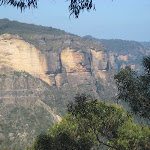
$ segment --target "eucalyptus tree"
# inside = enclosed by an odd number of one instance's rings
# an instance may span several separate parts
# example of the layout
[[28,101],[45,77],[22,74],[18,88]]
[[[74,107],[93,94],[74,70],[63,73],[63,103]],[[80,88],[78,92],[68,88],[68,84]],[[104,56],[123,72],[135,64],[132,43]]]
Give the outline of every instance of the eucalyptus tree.
[[117,98],[128,103],[132,111],[132,112],[149,120],[150,120],[150,57],[144,57],[142,63],[144,68],[144,72],[143,73],[139,75],[136,71],[133,70],[129,67],[125,67],[125,68],[120,70],[118,74],[113,77],[117,80],[116,81],[118,89],[118,96]]
[[106,104],[104,102],[96,100],[90,96],[90,98],[85,95],[79,95],[75,97],[75,101],[68,104],[68,112],[62,119],[62,121],[53,126],[49,128],[49,133],[45,135],[38,136],[31,148],[27,148],[30,150],[83,150],[81,149],[88,150],[98,150],[105,146],[106,149],[119,150],[130,150],[128,149],[137,150],[146,150],[150,149],[150,128],[144,126],[140,126],[134,123],[132,115],[124,110],[121,106]]
[[[88,11],[92,9],[92,8],[95,9],[95,5],[94,5],[92,0],[68,0],[66,1],[70,1],[70,3],[68,8],[70,12],[70,15],[74,15],[76,19],[77,18],[78,18],[81,11],[87,10]],[[21,9],[21,11],[22,11],[28,8],[34,8],[34,9],[38,7],[38,0],[0,0],[0,5],[10,5],[17,8]],[[44,4],[44,1],[43,2]]]

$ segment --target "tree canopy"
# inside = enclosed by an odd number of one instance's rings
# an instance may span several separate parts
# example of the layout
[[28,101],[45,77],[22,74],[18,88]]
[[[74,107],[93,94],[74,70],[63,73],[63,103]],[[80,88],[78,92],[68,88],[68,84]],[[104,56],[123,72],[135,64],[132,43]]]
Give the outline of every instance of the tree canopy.
[[43,134],[39,135],[32,146],[33,147],[27,148],[30,150],[83,150],[81,149],[88,150],[94,149],[97,150],[105,146],[106,149],[119,150],[127,150],[132,149],[141,150],[139,149],[148,150],[150,147],[149,143],[150,139],[150,129],[147,127],[137,125],[133,121],[132,115],[125,111],[121,106],[106,104],[104,102],[98,101],[92,98],[85,95],[79,95],[75,97],[75,101],[69,103],[68,108],[68,113],[63,117],[62,121],[58,123],[49,129],[49,133],[44,135]]
[[115,77],[118,89],[118,99],[119,99],[128,103],[134,113],[150,120],[150,57],[145,57],[142,62],[143,65],[145,70],[143,74],[139,75],[136,71],[133,70],[129,67],[125,67],[125,69],[121,69],[120,71]]
[[[88,11],[93,8],[94,9],[95,9],[95,5],[94,5],[92,0],[68,0],[66,1],[70,1],[69,7],[68,8],[70,12],[70,15],[74,15],[76,19],[77,18],[78,18],[81,11],[87,10]],[[27,8],[37,8],[38,6],[38,0],[0,0],[0,6],[5,5],[10,5],[15,7],[21,9],[21,11],[25,10]]]

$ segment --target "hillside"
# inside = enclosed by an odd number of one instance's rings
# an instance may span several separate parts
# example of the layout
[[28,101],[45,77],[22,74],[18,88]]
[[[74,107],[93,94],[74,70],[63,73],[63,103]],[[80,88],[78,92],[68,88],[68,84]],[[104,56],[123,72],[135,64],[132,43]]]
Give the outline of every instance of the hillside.
[[25,72],[17,72],[16,71],[8,75],[1,74],[0,77],[0,117],[2,128],[1,132],[5,138],[4,137],[3,147],[13,147],[16,149],[21,149],[25,148],[27,143],[30,144],[31,141],[38,135],[43,132],[47,132],[47,130],[49,126],[54,124],[60,120],[60,112],[58,112],[58,110],[60,111],[59,106],[56,107],[53,97],[57,97],[56,96],[58,92],[57,89],[51,87],[45,83],[41,80],[37,78],[32,77],[31,75]]
[[23,150],[27,144],[29,144],[39,134],[43,132],[47,132],[49,126],[55,124],[66,112],[66,104],[78,93],[87,93],[98,99],[100,99],[106,102],[112,103],[116,102],[114,98],[117,92],[114,80],[114,74],[121,68],[127,65],[131,65],[132,68],[141,71],[141,66],[140,64],[143,56],[150,53],[149,43],[141,43],[133,41],[117,40],[111,40],[97,39],[90,36],[87,36],[83,38],[51,27],[46,27],[27,24],[14,21],[10,21],[6,19],[1,19],[0,22],[0,97],[0,115],[2,126],[2,130],[0,130],[0,136],[5,137],[4,139],[3,146],[12,147]]
[[142,43],[134,41],[130,41],[117,39],[112,39],[108,40],[104,39],[97,39],[91,36],[85,36],[84,39],[86,39],[90,41],[95,41],[99,43],[104,45],[106,47],[109,59],[111,63],[112,67],[118,70],[119,70],[125,66],[126,66],[130,65],[133,69],[141,71],[141,62],[143,58],[145,55],[149,55],[150,50],[145,48],[146,44],[146,42],[144,45],[144,42]]
[[15,21],[11,21],[7,19],[0,19],[0,34],[8,33],[11,34],[16,34],[21,36],[30,35],[41,34],[39,35],[46,34],[59,36],[57,35],[67,35],[69,34],[70,36],[70,33],[66,33],[65,31],[58,29],[50,27],[46,27],[38,25],[30,24],[22,23]]
[[47,132],[49,126],[55,124],[66,112],[66,104],[78,93],[87,93],[98,99],[100,99],[106,102],[112,103],[116,102],[114,98],[117,92],[114,80],[114,74],[121,68],[127,65],[131,65],[132,68],[141,71],[141,61],[144,56],[150,53],[149,43],[141,43],[134,41],[97,39],[90,36],[87,36],[83,38],[51,27],[46,27],[26,24],[14,21],[10,21],[6,19],[1,19],[0,22],[0,97],[0,114],[2,125],[2,130],[0,130],[0,136],[5,137],[4,139],[3,146],[12,147],[23,150],[27,144],[29,144],[39,134],[43,132]]
[[[55,86],[58,88],[65,88],[66,86],[70,86],[78,88],[78,87],[82,86],[84,90],[82,91],[92,91],[89,93],[96,97],[100,97],[104,100],[104,97],[110,98],[110,95],[112,96],[112,94],[106,94],[104,93],[108,91],[104,91],[105,88],[109,89],[110,83],[112,82],[113,74],[112,75],[113,70],[110,68],[110,64],[107,57],[107,52],[104,46],[96,43],[97,42],[90,42],[81,38],[77,36],[66,35],[62,36],[44,35],[40,35],[28,36],[28,43],[24,38],[17,35],[4,34],[0,36],[0,43],[1,55],[0,68],[1,72],[5,73],[9,73],[13,70],[18,71],[25,71],[36,77],[40,78],[46,82],[51,86]],[[47,40],[49,42],[43,42]],[[99,90],[100,86],[102,90]],[[107,93],[111,93],[112,90]],[[34,45],[30,43],[35,43]],[[101,92],[101,94],[98,93]]]
[[47,27],[43,27],[34,25],[30,25],[4,19],[0,21],[1,26],[0,31],[0,72],[1,104],[0,111],[2,126],[2,132],[5,137],[3,145],[9,147],[14,147],[17,149],[24,149],[26,145],[32,141],[35,136],[43,132],[47,132],[48,127],[59,121],[60,117],[58,117],[65,115],[67,102],[74,99],[72,98],[78,93],[86,93],[91,95],[98,99],[102,99],[106,102],[114,103],[111,99],[116,93],[116,89],[113,78],[115,71],[113,70],[107,56],[107,50],[103,45],[93,41],[88,41],[78,36],[72,35],[60,30]]

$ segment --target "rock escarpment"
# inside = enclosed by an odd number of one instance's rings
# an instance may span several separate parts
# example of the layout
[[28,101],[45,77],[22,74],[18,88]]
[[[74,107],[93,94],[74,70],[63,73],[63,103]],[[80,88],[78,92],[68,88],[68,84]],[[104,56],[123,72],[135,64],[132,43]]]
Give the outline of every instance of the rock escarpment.
[[5,34],[0,36],[0,71],[1,73],[5,73],[13,70],[18,71],[25,71],[30,73],[36,77],[38,77],[49,83],[48,77],[45,75],[47,68],[45,56],[32,45],[22,40],[20,36],[14,35]]
[[126,66],[131,66],[131,68],[136,70],[141,71],[142,69],[141,62],[144,56],[148,56],[150,54],[149,51],[150,53],[148,46],[149,48],[149,42],[141,42],[131,41],[116,39],[112,39],[108,40],[104,39],[97,39],[91,36],[86,36],[83,38],[91,41],[95,41],[99,43],[104,45],[107,49],[108,57],[111,63],[111,65],[114,69],[119,70],[122,68],[123,68]]
[[[5,139],[4,145],[8,143],[12,147],[16,145],[17,147],[25,147],[25,144],[32,140],[31,139],[42,132],[46,132],[49,126],[60,120],[60,113],[62,116],[65,112],[66,104],[78,93],[85,93],[90,94],[99,99],[100,98],[105,99],[114,92],[111,85],[113,72],[110,68],[110,64],[107,57],[107,51],[103,46],[97,43],[87,41],[79,37],[71,35],[54,36],[52,35],[32,35],[24,37],[21,37],[17,35],[4,34],[0,36],[0,101],[1,105],[0,110],[1,111],[0,116],[5,128],[3,128]],[[107,92],[104,90],[107,89]]]
[[[37,48],[31,44],[30,44],[17,35],[4,34],[0,36],[0,66],[1,72],[8,72],[13,70],[20,71],[25,71],[36,77],[38,77],[45,81],[52,86],[53,85],[60,87],[64,85],[64,84],[68,84],[73,86],[87,84],[95,84],[96,80],[99,78],[106,82],[107,79],[106,72],[109,68],[108,66],[108,62],[106,50],[102,45],[92,42],[88,42],[78,37],[72,36],[52,37],[54,36],[34,36],[27,39],[35,42],[40,43]],[[46,38],[50,41],[47,45],[44,41],[41,40]]]

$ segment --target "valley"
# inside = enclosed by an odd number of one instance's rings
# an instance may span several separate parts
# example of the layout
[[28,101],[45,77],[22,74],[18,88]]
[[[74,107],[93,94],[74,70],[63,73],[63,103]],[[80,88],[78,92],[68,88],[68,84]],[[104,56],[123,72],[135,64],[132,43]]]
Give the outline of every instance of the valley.
[[6,19],[1,19],[0,22],[0,123],[2,124],[0,132],[4,138],[3,147],[8,147],[23,150],[28,144],[30,145],[35,137],[41,133],[47,133],[49,127],[60,121],[66,112],[66,106],[70,100],[72,100],[75,95],[79,93],[86,93],[106,103],[116,103],[115,98],[117,91],[114,79],[114,75],[122,68],[131,64],[131,68],[141,71],[141,61],[144,55],[150,55],[149,43],[141,43],[133,41],[113,40],[108,40],[96,39],[90,36],[87,36],[83,38],[60,30],[49,27],[45,27],[21,23],[14,21],[10,21]]

